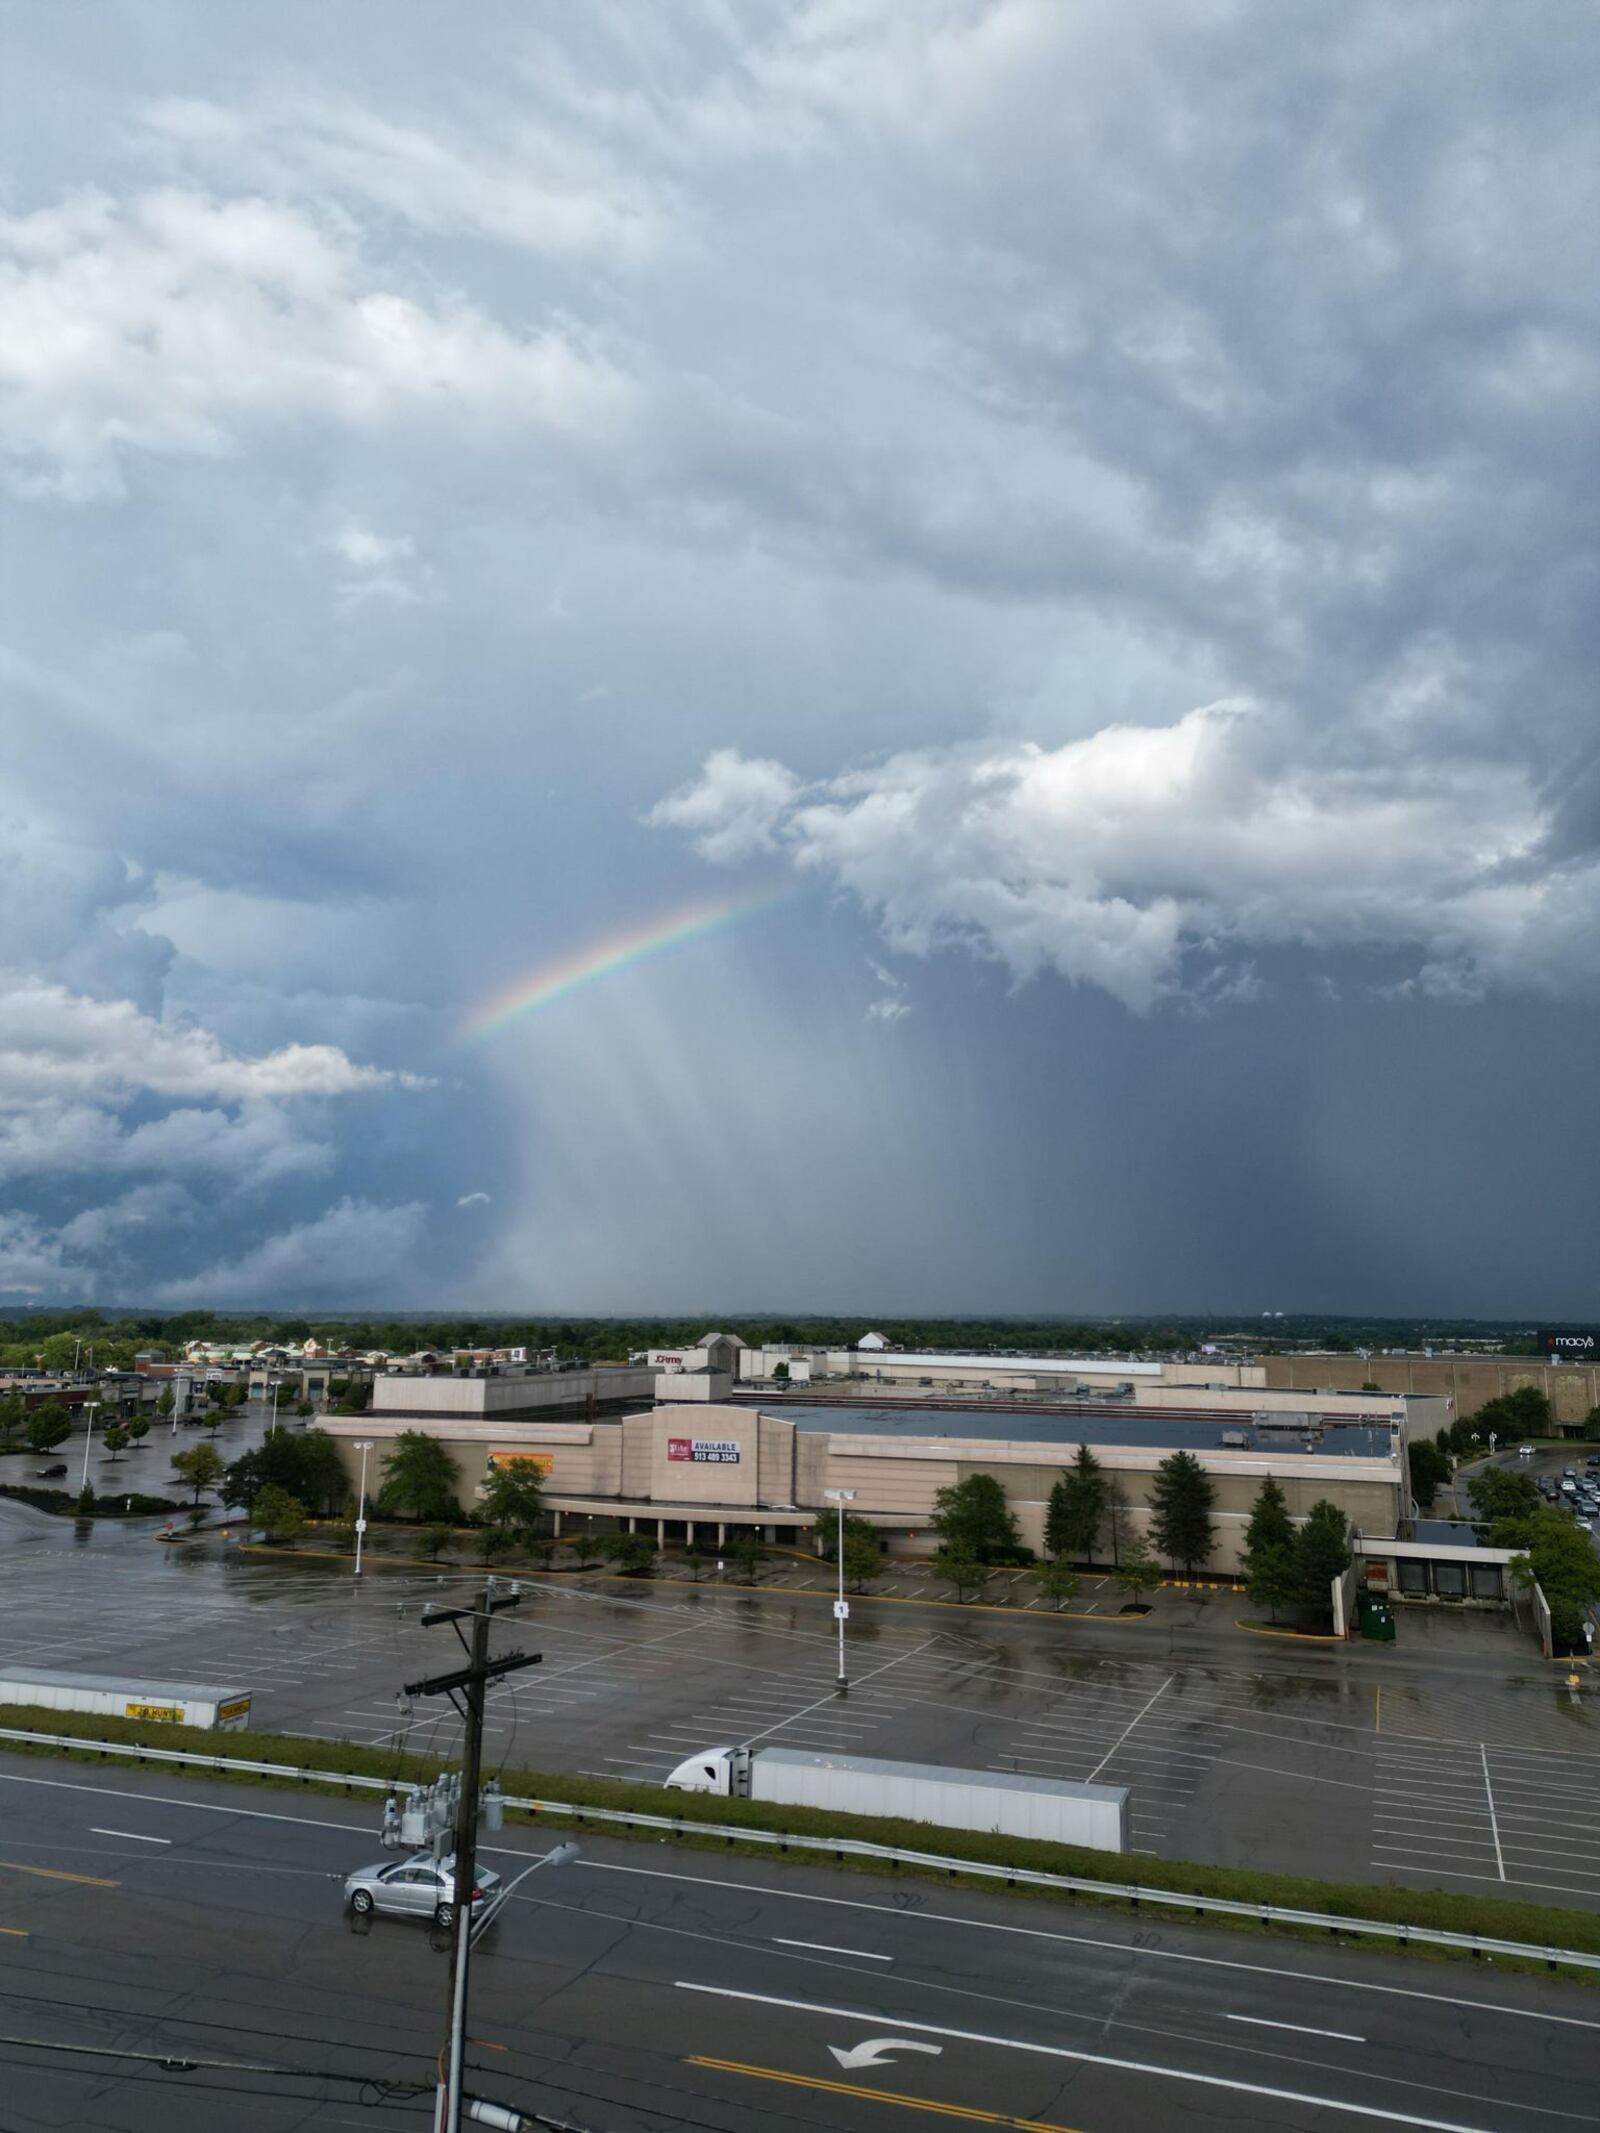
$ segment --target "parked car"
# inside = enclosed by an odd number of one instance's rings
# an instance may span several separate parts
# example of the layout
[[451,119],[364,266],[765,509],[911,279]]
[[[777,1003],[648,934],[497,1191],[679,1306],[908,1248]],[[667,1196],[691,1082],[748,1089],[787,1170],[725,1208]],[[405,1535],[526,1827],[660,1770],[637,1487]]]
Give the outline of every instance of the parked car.
[[[358,1870],[347,1877],[343,1886],[347,1909],[362,1917],[376,1913],[416,1919],[448,1928],[453,1922],[456,1892],[453,1858],[436,1861],[430,1852],[420,1852],[401,1859]],[[497,1906],[500,1896],[502,1879],[495,1871],[479,1867],[475,1877],[474,1904]]]
[[68,1465],[64,1462],[57,1462],[34,1470],[32,1478],[41,1479],[55,1479],[63,1477],[68,1473]]

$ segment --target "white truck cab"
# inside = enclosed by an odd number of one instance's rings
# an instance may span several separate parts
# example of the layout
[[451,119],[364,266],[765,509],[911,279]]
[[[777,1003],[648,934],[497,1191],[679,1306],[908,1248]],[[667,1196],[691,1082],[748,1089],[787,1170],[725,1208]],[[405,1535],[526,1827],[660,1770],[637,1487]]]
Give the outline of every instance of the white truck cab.
[[664,1781],[665,1788],[726,1796],[734,1794],[736,1774],[741,1754],[748,1760],[748,1750],[739,1750],[731,1745],[703,1750],[678,1765]]

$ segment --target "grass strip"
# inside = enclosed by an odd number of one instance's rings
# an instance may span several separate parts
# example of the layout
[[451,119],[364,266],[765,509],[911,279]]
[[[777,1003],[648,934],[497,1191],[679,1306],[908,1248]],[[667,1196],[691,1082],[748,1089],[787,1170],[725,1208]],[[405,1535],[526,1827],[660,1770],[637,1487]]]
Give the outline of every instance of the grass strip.
[[[740,1830],[845,1838],[994,1866],[1030,1870],[1173,1894],[1223,1898],[1240,1903],[1420,1927],[1600,1954],[1600,1913],[1443,1890],[1415,1890],[1119,1854],[889,1818],[870,1817],[665,1790],[657,1785],[506,1766],[494,1771],[505,1791],[537,1801],[548,1795],[579,1810],[588,1807],[670,1816],[686,1826],[686,1840],[736,1846]],[[208,1779],[340,1792],[340,1774],[426,1783],[450,1764],[441,1758],[298,1736],[217,1731],[35,1707],[0,1705],[0,1726],[123,1743],[126,1753],[81,1750],[84,1759],[107,1763],[138,1763],[141,1748],[170,1748],[292,1765],[307,1777],[275,1780],[217,1770],[183,1773]],[[937,1870],[863,1861],[845,1853],[838,1862],[860,1868],[943,1880]],[[0,1741],[0,1752],[69,1757],[78,1752]],[[665,1840],[668,1832],[639,1832],[638,1841]]]

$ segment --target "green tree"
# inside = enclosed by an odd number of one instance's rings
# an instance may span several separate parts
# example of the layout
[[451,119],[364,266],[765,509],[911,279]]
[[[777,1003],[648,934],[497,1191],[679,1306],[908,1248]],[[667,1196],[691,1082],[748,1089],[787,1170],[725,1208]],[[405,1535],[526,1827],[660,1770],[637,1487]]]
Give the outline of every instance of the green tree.
[[214,1489],[220,1484],[226,1471],[223,1460],[211,1443],[202,1443],[173,1456],[171,1463],[173,1473],[193,1491],[192,1502],[198,1505],[201,1494]]
[[170,1385],[163,1389],[158,1398],[156,1404],[157,1413],[164,1418],[171,1416],[175,1403],[175,1397]]
[[1082,1581],[1080,1574],[1057,1554],[1034,1566],[1031,1575],[1041,1597],[1050,1601],[1053,1611],[1060,1611],[1063,1605],[1075,1597],[1080,1589]]
[[1113,1567],[1120,1563],[1123,1540],[1128,1529],[1131,1507],[1119,1476],[1113,1472],[1108,1479],[1105,1503],[1106,1523],[1111,1545]]
[[429,1527],[421,1538],[425,1557],[428,1561],[437,1562],[453,1537],[453,1528],[448,1525],[435,1523]]
[[606,1537],[608,1545],[605,1551],[620,1575],[641,1576],[649,1574],[653,1567],[657,1552],[657,1545],[654,1539],[645,1533],[617,1533]]
[[965,1603],[969,1596],[981,1590],[990,1576],[990,1568],[966,1545],[957,1541],[943,1543],[935,1552],[931,1563],[935,1575],[955,1588],[958,1602]]
[[76,1515],[80,1517],[93,1517],[97,1511],[97,1496],[91,1483],[85,1482],[80,1490],[76,1505]]
[[252,1510],[252,1517],[266,1532],[270,1539],[290,1545],[303,1532],[306,1522],[305,1507],[285,1490],[270,1484],[259,1492]]
[[992,1476],[978,1474],[939,1490],[934,1497],[932,1527],[945,1547],[983,1563],[1015,1558],[1020,1545],[1016,1521],[1009,1509],[1002,1484]]
[[1247,1558],[1267,1547],[1293,1548],[1295,1532],[1284,1492],[1275,1478],[1269,1475],[1262,1481],[1245,1533],[1245,1553]]
[[458,1515],[457,1485],[459,1478],[459,1465],[438,1439],[422,1431],[408,1430],[396,1437],[393,1450],[384,1456],[378,1501],[385,1513],[431,1522],[448,1522]]
[[1156,1589],[1161,1584],[1162,1572],[1145,1535],[1137,1530],[1130,1530],[1122,1541],[1119,1561],[1114,1572],[1115,1580],[1121,1590],[1132,1599],[1142,1602],[1146,1594]]
[[1541,1500],[1535,1483],[1529,1475],[1490,1466],[1473,1475],[1467,1483],[1467,1493],[1477,1517],[1488,1522],[1528,1517],[1540,1508]]
[[1268,1607],[1272,1623],[1276,1623],[1279,1608],[1291,1605],[1299,1595],[1295,1550],[1292,1543],[1268,1542],[1246,1554],[1244,1565],[1249,1596],[1256,1605]]
[[882,1553],[876,1531],[862,1522],[850,1521],[860,1529],[853,1532],[847,1527],[845,1539],[843,1565],[845,1580],[852,1590],[860,1591],[865,1584],[877,1577],[881,1569]]
[[113,1423],[107,1426],[103,1433],[103,1442],[112,1463],[116,1463],[122,1451],[126,1449],[130,1441],[128,1433],[122,1426]]
[[1452,1469],[1449,1456],[1430,1440],[1422,1439],[1408,1445],[1411,1489],[1419,1510],[1425,1514],[1432,1509],[1438,1489],[1449,1481]]
[[324,1431],[310,1428],[303,1433],[273,1432],[263,1443],[228,1466],[224,1501],[252,1507],[262,1487],[276,1485],[323,1514],[341,1509],[349,1493],[349,1484],[337,1443]]
[[733,1562],[742,1581],[751,1584],[758,1583],[767,1558],[767,1549],[758,1532],[747,1526],[736,1532],[726,1551],[729,1559]]
[[1192,1453],[1179,1450],[1160,1462],[1151,1494],[1154,1534],[1157,1546],[1175,1565],[1181,1561],[1187,1574],[1209,1559],[1215,1542],[1211,1512],[1215,1499],[1215,1484]]
[[[822,1558],[831,1563],[837,1560],[839,1541],[839,1520],[834,1515],[824,1515],[814,1532]],[[843,1520],[843,1528],[847,1557],[851,1539],[864,1537],[877,1547],[877,1529],[863,1520],[847,1514]]]
[[310,1400],[302,1398],[295,1404],[294,1413],[301,1419],[309,1418],[315,1411],[313,1404]]
[[544,1515],[543,1478],[540,1470],[529,1462],[517,1460],[496,1465],[489,1474],[480,1494],[480,1514],[486,1522],[497,1526],[526,1545],[530,1543],[538,1531]]
[[1294,1561],[1296,1596],[1307,1609],[1332,1618],[1332,1580],[1344,1573],[1352,1561],[1349,1521],[1341,1509],[1324,1498],[1313,1505],[1295,1540]]
[[135,1445],[140,1444],[149,1435],[150,1423],[141,1416],[136,1415],[127,1422],[125,1426],[128,1435]]
[[1582,1433],[1585,1439],[1591,1441],[1600,1441],[1600,1404],[1591,1409],[1583,1425]]
[[584,1530],[571,1537],[570,1545],[581,1566],[586,1568],[603,1553],[600,1536],[590,1531]]
[[1600,1559],[1587,1532],[1576,1524],[1568,1514],[1542,1504],[1526,1518],[1504,1520],[1491,1531],[1491,1544],[1523,1551],[1514,1557],[1510,1568],[1518,1585],[1538,1584],[1550,1608],[1552,1638],[1565,1651],[1574,1651],[1583,1643],[1582,1626],[1590,1608],[1600,1599]]
[[55,1402],[45,1402],[30,1413],[26,1425],[26,1435],[30,1449],[37,1454],[47,1453],[63,1443],[71,1433],[71,1418],[66,1408]]
[[506,1529],[485,1521],[475,1521],[477,1528],[477,1543],[480,1559],[486,1564],[507,1552],[510,1545],[510,1536]]
[[19,1393],[14,1392],[0,1398],[0,1439],[9,1441],[16,1431],[25,1425],[27,1412],[25,1403]]
[[1107,1478],[1100,1461],[1085,1442],[1079,1444],[1072,1467],[1052,1488],[1046,1509],[1045,1542],[1049,1555],[1087,1562],[1094,1561],[1100,1529],[1106,1513]]
[[691,1582],[698,1583],[704,1571],[706,1558],[698,1547],[692,1544],[685,1549],[683,1560],[691,1578]]

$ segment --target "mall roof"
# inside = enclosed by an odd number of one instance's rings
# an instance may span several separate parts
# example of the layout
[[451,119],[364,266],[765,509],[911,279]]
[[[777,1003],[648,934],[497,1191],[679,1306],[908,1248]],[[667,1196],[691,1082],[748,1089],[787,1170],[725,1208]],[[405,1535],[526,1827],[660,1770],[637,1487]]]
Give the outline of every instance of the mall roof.
[[1160,1377],[1162,1363],[1101,1357],[1071,1358],[1009,1354],[983,1354],[906,1352],[892,1349],[879,1352],[866,1351],[875,1361],[890,1364],[897,1369],[916,1368],[960,1369],[970,1371],[1077,1376],[1094,1375],[1127,1378],[1140,1375]]
[[1035,1409],[948,1410],[827,1404],[816,1408],[786,1403],[761,1407],[759,1412],[793,1423],[797,1429],[848,1435],[877,1435],[914,1439],[994,1440],[1068,1446],[1084,1443],[1097,1446],[1165,1450],[1236,1450],[1247,1454],[1301,1452],[1357,1458],[1389,1458],[1394,1438],[1388,1426],[1333,1424],[1309,1432],[1279,1427],[1260,1428],[1231,1414],[1211,1419],[1168,1418],[1151,1409],[1043,1415]]

